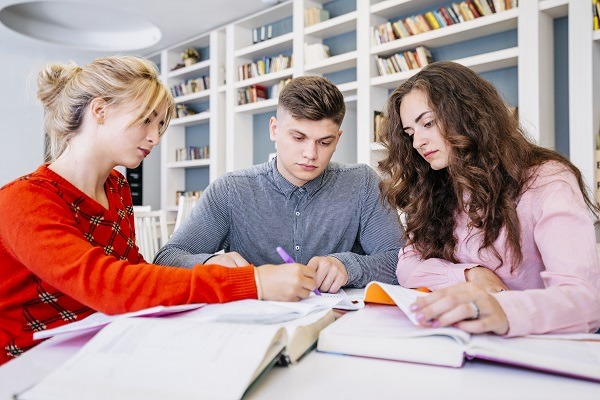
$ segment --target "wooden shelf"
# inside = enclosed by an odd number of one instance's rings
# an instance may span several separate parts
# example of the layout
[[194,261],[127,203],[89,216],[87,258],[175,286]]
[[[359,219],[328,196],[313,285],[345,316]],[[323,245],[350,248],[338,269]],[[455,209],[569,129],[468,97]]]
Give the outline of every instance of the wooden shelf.
[[189,126],[198,124],[203,123],[208,123],[210,119],[210,114],[209,110],[204,112],[179,118],[172,118],[170,125],[173,126]]
[[324,39],[350,32],[357,30],[356,29],[357,11],[354,11],[310,26],[304,28],[304,35],[316,38]]
[[333,56],[313,64],[307,65],[305,67],[305,71],[313,73],[321,74],[325,74],[352,68],[355,68],[357,63],[357,51],[352,51],[342,54]]

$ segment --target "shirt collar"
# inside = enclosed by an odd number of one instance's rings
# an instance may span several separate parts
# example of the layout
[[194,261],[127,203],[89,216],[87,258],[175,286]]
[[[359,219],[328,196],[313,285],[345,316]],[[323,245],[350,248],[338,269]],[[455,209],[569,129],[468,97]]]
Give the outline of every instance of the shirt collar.
[[308,182],[301,187],[296,186],[283,177],[277,169],[277,157],[275,157],[269,162],[269,166],[272,172],[273,179],[275,184],[282,193],[289,199],[293,193],[301,188],[307,191],[308,195],[311,196],[319,190],[323,185],[328,174],[330,166],[328,165],[324,172],[312,180]]

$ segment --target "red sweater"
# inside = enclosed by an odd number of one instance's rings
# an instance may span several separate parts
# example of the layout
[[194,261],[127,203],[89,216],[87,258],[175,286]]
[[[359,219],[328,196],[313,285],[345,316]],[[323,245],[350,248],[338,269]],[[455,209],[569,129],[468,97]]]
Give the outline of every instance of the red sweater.
[[32,339],[33,332],[56,327],[87,316],[96,311],[108,314],[124,313],[158,305],[223,302],[257,297],[253,267],[229,268],[218,266],[197,266],[192,269],[178,268],[148,264],[141,256],[135,243],[132,201],[128,184],[121,174],[113,170],[104,185],[109,203],[108,210],[44,165],[33,173],[7,184],[0,191],[0,365],[38,343]]

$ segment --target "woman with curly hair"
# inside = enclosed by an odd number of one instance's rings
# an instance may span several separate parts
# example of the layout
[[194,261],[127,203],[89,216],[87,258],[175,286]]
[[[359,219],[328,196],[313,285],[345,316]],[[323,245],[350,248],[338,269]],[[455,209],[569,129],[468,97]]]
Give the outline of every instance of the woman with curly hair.
[[598,208],[588,196],[580,171],[559,153],[534,144],[528,139],[494,87],[467,67],[451,62],[436,62],[424,68],[395,90],[388,101],[383,135],[388,155],[379,165],[389,177],[380,184],[383,195],[406,215],[405,248],[400,252],[397,273],[400,284],[408,288],[427,287],[434,292],[420,299],[411,307],[422,325],[437,327],[453,325],[472,333],[490,332],[510,336],[547,333],[594,332],[600,327],[600,272],[592,216],[597,217]]

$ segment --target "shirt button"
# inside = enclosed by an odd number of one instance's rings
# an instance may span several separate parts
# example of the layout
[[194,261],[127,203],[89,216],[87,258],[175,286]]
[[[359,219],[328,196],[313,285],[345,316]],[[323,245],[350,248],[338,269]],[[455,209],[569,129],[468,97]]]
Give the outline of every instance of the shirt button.
[[295,214],[296,216],[300,216],[300,212],[296,211]]
[[299,251],[300,247],[301,246],[296,245],[295,248],[296,251]]

